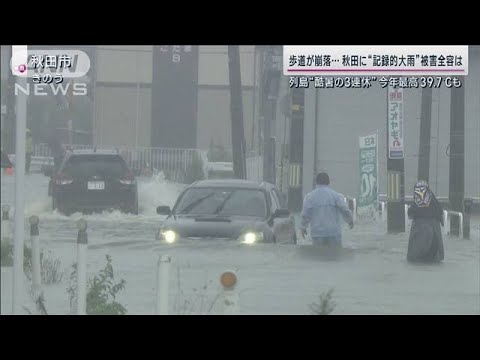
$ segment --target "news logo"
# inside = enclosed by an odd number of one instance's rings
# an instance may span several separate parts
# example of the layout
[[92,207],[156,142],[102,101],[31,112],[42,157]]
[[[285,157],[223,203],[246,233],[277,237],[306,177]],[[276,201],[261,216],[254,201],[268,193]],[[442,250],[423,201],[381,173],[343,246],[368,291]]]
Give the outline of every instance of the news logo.
[[20,94],[39,96],[59,95],[70,96],[86,96],[88,92],[88,85],[89,79],[87,76],[91,64],[89,56],[84,52],[80,50],[66,50],[62,49],[34,50],[30,49],[26,46],[12,46],[11,70],[13,75],[30,79],[30,81],[22,85],[16,82],[14,90],[16,96]]

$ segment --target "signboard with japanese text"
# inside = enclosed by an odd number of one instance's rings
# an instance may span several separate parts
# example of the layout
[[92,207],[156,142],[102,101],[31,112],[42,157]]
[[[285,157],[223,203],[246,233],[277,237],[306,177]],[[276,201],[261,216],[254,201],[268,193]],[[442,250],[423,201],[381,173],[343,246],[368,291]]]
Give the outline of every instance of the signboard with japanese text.
[[318,46],[284,45],[283,50],[283,71],[284,75],[298,76],[303,75],[309,76],[314,75],[385,75],[390,76],[397,75],[404,76],[408,75],[415,76],[426,75],[445,76],[462,75],[468,75],[468,46],[421,45],[409,46],[392,45],[386,46],[344,46]]
[[402,88],[396,88],[389,85],[388,90],[387,108],[388,146],[388,157],[391,159],[404,159],[404,122],[403,115],[404,111],[403,106],[403,92]]
[[378,168],[377,164],[378,160],[378,148],[377,144],[378,138],[376,134],[360,137],[359,138],[359,164],[360,182],[357,209],[357,219],[362,222],[367,222],[375,220],[378,191],[377,192],[378,174]]
[[184,45],[162,45],[153,47],[153,75],[151,100],[152,106],[151,137],[151,146],[169,148],[196,148],[197,124],[197,97],[198,75],[198,61],[199,57],[198,46]]

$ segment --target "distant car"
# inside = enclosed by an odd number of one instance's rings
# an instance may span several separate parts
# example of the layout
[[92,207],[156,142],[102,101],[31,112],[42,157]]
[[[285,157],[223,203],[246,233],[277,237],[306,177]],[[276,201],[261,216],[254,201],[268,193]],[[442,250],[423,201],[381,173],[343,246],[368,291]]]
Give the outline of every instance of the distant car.
[[249,244],[262,242],[273,243],[287,243],[296,244],[297,241],[294,218],[287,209],[283,208],[279,192],[273,184],[234,179],[230,180],[225,179],[221,180],[202,180],[191,185],[182,192],[173,208],[166,206],[160,206],[156,209],[158,214],[167,216],[156,238],[169,243],[180,242],[185,238],[202,239],[222,239],[233,240]]
[[210,179],[234,179],[235,175],[233,169],[233,163],[229,162],[208,162],[207,165],[207,178]]
[[134,174],[128,167],[125,161],[116,151],[94,150],[75,150],[67,153],[57,171],[47,168],[45,175],[50,176],[49,193],[52,197],[52,208],[68,215],[77,211],[87,212],[117,209],[129,213],[138,214],[138,193],[137,184]]

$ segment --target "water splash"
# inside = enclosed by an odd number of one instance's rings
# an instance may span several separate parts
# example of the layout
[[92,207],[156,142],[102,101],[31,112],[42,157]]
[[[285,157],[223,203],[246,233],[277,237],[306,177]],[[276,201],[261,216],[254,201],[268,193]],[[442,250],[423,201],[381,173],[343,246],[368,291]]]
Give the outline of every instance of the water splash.
[[[156,213],[157,206],[162,205],[173,206],[178,196],[186,185],[170,182],[165,179],[164,173],[160,172],[151,177],[138,177],[138,187],[139,215],[127,214],[117,210],[85,215],[78,213],[67,216],[52,209],[52,199],[48,194],[48,178],[40,174],[33,174],[26,177],[25,215],[28,217],[32,215],[40,216],[41,219],[52,220],[76,220],[83,216],[86,220],[101,221],[116,221],[147,222],[153,219],[157,221],[159,217]],[[13,216],[14,194],[14,182],[12,178],[4,182],[2,177],[2,195],[7,195],[2,200],[2,204],[7,203],[11,204],[11,216]]]

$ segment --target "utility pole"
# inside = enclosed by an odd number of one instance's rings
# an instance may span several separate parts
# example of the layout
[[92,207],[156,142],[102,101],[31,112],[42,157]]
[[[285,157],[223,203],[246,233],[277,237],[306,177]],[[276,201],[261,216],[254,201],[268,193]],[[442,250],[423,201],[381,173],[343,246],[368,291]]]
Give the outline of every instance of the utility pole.
[[4,46],[7,51],[7,59],[8,63],[7,68],[7,84],[5,101],[6,109],[4,128],[4,132],[2,141],[2,145],[3,149],[7,154],[11,154],[15,152],[15,104],[16,101],[15,96],[15,78],[12,73],[10,63],[12,56],[12,46]]
[[305,88],[291,88],[292,100],[291,108],[292,110],[292,115],[290,127],[289,163],[288,208],[292,211],[296,212],[301,211],[303,203],[303,181],[302,177],[303,169],[303,158],[304,128],[304,122],[305,112],[304,108],[305,102]]
[[404,160],[403,99],[403,88],[395,88],[389,85],[387,93],[387,132],[386,136],[387,144],[387,222],[387,233],[396,233],[405,232],[406,226],[404,212],[405,211]]
[[[27,102],[27,95],[20,93],[16,98],[16,129],[15,133],[16,137],[15,148],[15,188],[14,239],[14,252],[13,250],[14,259],[12,305],[12,314],[16,315],[20,314],[23,301],[24,253],[25,215],[25,166],[26,148],[25,150],[26,136]],[[24,88],[27,83],[27,77],[18,77],[18,83]]]
[[[465,76],[459,77],[462,84],[459,88],[451,87],[450,133],[449,175],[449,200],[452,211],[464,212],[464,173],[465,131]],[[459,236],[459,218],[452,215],[450,225],[451,235]]]
[[241,81],[240,60],[239,45],[228,45],[229,67],[229,71],[231,111],[231,132],[233,156],[233,167],[236,178],[242,179],[246,179],[245,139],[244,134],[243,113],[243,109]]
[[92,143],[95,147],[98,145],[97,128],[98,127],[97,120],[97,98],[96,94],[97,80],[97,72],[98,48],[96,45],[92,50],[92,56],[94,60],[93,63],[93,67],[91,75],[91,82],[92,86],[89,88],[93,91],[89,91],[92,101],[92,135],[91,139]]
[[73,80],[71,80],[70,83],[69,90],[66,97],[66,112],[67,116],[66,116],[68,132],[68,143],[72,148],[73,142],[74,132],[73,121],[72,116],[73,118],[73,107],[72,109],[73,101]]
[[264,50],[263,55],[261,103],[261,111],[263,123],[263,180],[275,184],[276,167],[275,160],[275,138],[272,134],[272,125],[276,120],[276,112],[279,90],[281,74],[281,47],[269,46]]
[[422,89],[421,115],[420,122],[419,154],[418,162],[417,179],[422,180],[429,181],[430,157],[431,130],[432,110],[432,87],[426,87]]

